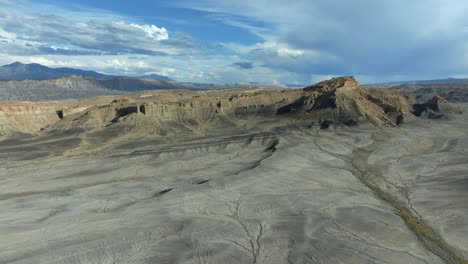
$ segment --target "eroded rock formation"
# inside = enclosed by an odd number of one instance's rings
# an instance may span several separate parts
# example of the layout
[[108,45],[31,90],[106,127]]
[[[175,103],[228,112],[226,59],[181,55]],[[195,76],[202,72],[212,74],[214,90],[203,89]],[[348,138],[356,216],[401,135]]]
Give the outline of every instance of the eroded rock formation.
[[439,96],[436,96],[424,103],[420,104],[414,104],[412,113],[417,116],[421,116],[429,118],[434,119],[445,117],[450,114],[457,113],[461,113],[462,110],[449,104],[447,100]]
[[[352,125],[362,122],[370,122],[376,126],[398,126],[403,120],[405,115],[411,113],[415,98],[392,91],[362,88],[353,77],[340,77],[318,83],[302,89],[266,90],[257,89],[246,90],[202,91],[197,92],[185,90],[163,91],[148,91],[99,102],[84,101],[79,103],[18,103],[24,106],[13,106],[0,108],[3,120],[2,134],[14,131],[26,133],[36,133],[44,129],[48,131],[64,131],[75,128],[79,128],[89,131],[111,128],[127,131],[143,131],[150,134],[164,135],[181,131],[188,131],[205,134],[215,130],[253,126],[258,123],[280,124],[299,120],[319,124],[325,127],[333,123]],[[426,104],[429,109],[440,102],[430,102]]]

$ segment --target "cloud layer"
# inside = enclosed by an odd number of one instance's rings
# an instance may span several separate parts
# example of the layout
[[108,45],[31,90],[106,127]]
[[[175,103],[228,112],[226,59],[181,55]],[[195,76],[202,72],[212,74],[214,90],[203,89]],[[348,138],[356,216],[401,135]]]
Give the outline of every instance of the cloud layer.
[[[26,14],[6,10],[0,12],[0,46],[10,54],[25,54],[29,55],[42,54],[82,55],[87,54],[135,54],[158,55],[173,55],[178,53],[177,49],[173,48],[171,43],[177,42],[177,39],[169,41],[168,31],[163,27],[158,27],[154,25],[143,25],[121,21],[98,20],[76,21],[61,16],[46,14]],[[183,43],[189,47],[194,43]]]
[[[361,0],[355,1],[299,0],[286,3],[279,0],[250,0],[228,1],[202,0],[178,2],[178,5],[185,5],[201,11],[223,14],[226,23],[231,24],[240,16],[272,25],[271,34],[260,34],[265,41],[243,49],[250,49],[248,56],[268,67],[300,73],[340,75],[345,74],[391,77],[404,75],[434,77],[464,73],[468,68],[467,62],[468,38],[467,28],[468,24],[468,2],[463,0],[425,0],[405,1],[401,0],[385,1]],[[253,28],[253,33],[258,35],[258,28]]]
[[[0,0],[0,63],[9,63],[14,60],[43,63],[49,66],[62,66],[81,67],[116,74],[138,75],[152,73],[168,73],[170,77],[185,81],[214,82],[263,82],[308,83],[332,76],[345,75],[357,75],[363,82],[465,76],[468,69],[468,10],[468,2],[461,0],[417,0],[411,1],[397,0],[389,1],[359,0],[355,1],[301,0],[286,2],[279,0],[248,0],[228,1],[200,0],[162,1],[157,3],[185,14],[178,17],[162,17],[160,21],[183,21],[176,30],[164,25],[122,14],[89,8],[71,11],[65,7],[48,6],[22,0],[21,4],[12,1]],[[235,28],[244,33],[237,38],[233,38],[229,30]],[[134,0],[134,5],[143,8],[149,4],[145,0]],[[183,30],[191,27],[197,27],[190,35]],[[256,43],[249,42],[247,36],[255,36]],[[187,13],[191,19],[183,20]],[[27,11],[20,6],[30,6]]]

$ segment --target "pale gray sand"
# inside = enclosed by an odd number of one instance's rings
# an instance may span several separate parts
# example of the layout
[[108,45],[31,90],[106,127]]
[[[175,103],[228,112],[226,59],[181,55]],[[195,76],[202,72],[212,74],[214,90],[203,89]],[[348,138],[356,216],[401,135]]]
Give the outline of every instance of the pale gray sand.
[[111,152],[64,159],[43,159],[29,165],[12,157],[0,169],[0,263],[315,263],[447,263],[428,249],[405,223],[392,205],[382,200],[360,180],[352,163],[362,157],[373,174],[368,176],[384,191],[412,205],[414,215],[420,215],[458,253],[468,259],[468,182],[466,150],[468,142],[467,114],[453,120],[428,123],[416,120],[400,129],[388,128],[380,130],[367,125],[326,131],[298,128],[279,133],[267,133],[224,140],[211,139],[215,143],[193,142],[170,146],[139,144],[117,147]]

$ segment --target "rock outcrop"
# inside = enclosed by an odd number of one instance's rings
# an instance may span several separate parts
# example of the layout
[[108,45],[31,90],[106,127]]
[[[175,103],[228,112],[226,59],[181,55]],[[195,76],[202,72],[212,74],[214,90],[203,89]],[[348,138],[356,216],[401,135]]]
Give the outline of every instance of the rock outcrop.
[[[246,90],[202,91],[177,90],[169,91],[147,91],[119,97],[108,98],[107,102],[93,103],[83,101],[71,105],[64,102],[51,105],[46,103],[34,105],[35,108],[26,108],[19,114],[7,109],[0,110],[4,115],[10,118],[2,123],[9,124],[9,130],[30,133],[36,133],[44,129],[48,133],[79,128],[86,131],[114,131],[115,133],[132,131],[136,133],[162,135],[191,132],[205,135],[214,131],[226,131],[237,128],[258,127],[258,124],[276,126],[293,122],[303,122],[319,124],[323,127],[333,124],[355,125],[364,122],[370,122],[376,126],[397,126],[403,121],[405,114],[416,113],[412,108],[415,98],[392,91],[362,88],[353,77],[342,77],[329,80],[301,89],[267,90],[256,89]],[[426,108],[435,111],[434,104],[441,105],[437,102],[427,103]],[[15,120],[19,115],[23,115],[21,125]],[[32,116],[28,120],[25,116]],[[28,125],[30,121],[34,125]]]
[[87,106],[74,106],[70,107],[65,104],[57,103],[38,103],[21,102],[17,103],[12,103],[5,105],[0,105],[0,135],[9,135],[20,132],[22,133],[33,134],[40,132],[49,126],[56,123],[67,116],[87,109]]
[[0,105],[0,136],[8,136],[19,133],[36,134],[57,123],[70,115],[84,111],[90,107],[97,103],[103,103],[109,101],[106,97],[98,97],[100,98],[95,98],[89,102],[71,101],[59,101],[34,103],[32,102],[6,102]]
[[305,97],[300,98],[299,100],[279,109],[279,113],[284,114],[288,113],[291,114],[299,112],[302,116],[316,120],[322,123],[332,123],[336,122],[346,124],[356,124],[363,120],[367,120],[378,126],[385,126],[383,125],[395,126],[401,123],[404,114],[409,112],[409,104],[415,101],[411,97],[402,95],[397,93],[383,90],[367,90],[360,87],[358,82],[352,77],[341,77],[321,82],[303,89],[308,93]]
[[359,87],[359,83],[351,76],[348,76],[344,77],[334,78],[329,80],[323,81],[318,83],[304,88],[303,90],[306,91],[318,92],[319,93],[334,92],[342,89],[353,90]]
[[3,105],[0,106],[0,135],[9,135],[16,132],[29,133],[34,133],[40,131],[44,127],[60,120],[60,119],[56,112],[59,107],[52,105],[41,105],[30,103],[26,103],[22,103]]
[[420,104],[414,104],[412,113],[417,116],[428,117],[426,118],[437,119],[444,117],[446,117],[451,114],[457,113],[461,113],[462,110],[449,104],[447,100],[439,96],[436,96],[424,103]]

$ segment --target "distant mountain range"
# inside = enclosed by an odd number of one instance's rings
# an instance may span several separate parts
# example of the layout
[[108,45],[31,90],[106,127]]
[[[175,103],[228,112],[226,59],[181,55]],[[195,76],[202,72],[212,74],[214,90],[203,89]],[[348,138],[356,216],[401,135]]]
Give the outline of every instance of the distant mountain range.
[[[15,62],[8,65],[0,66],[0,81],[17,80],[44,80],[53,79],[75,75],[78,76],[100,78],[120,78],[125,76],[109,75],[89,70],[85,70],[65,67],[59,68],[51,68],[37,63],[25,64],[19,62]],[[384,85],[421,84],[459,83],[468,83],[468,79],[446,78],[448,79],[421,80],[389,82],[369,84],[363,86]],[[176,81],[166,76],[155,74],[150,74],[132,78],[139,78],[149,80],[154,80],[172,82]],[[284,84],[289,87],[301,87],[306,85],[300,85]],[[262,85],[261,83],[251,82],[250,85]]]
[[94,96],[105,95],[115,95],[144,90],[179,89],[186,88],[178,82],[173,82],[125,77],[111,77],[103,78],[89,77],[73,75],[59,78],[43,80],[20,80],[0,81],[0,101],[5,100],[13,100],[42,101],[85,98]]
[[[129,77],[108,75],[92,71],[70,68],[52,68],[38,64],[24,64],[17,62],[0,67],[0,101],[9,100],[17,100],[40,101],[70,99],[76,99],[102,95],[113,95],[145,90],[178,89],[201,90],[239,89],[237,88],[250,89],[258,88],[269,89],[283,89],[289,87],[298,87],[298,85],[248,83],[225,84],[221,83],[184,83],[175,81],[169,77],[155,74],[146,75],[139,77]],[[376,84],[362,85],[368,87],[385,87],[413,94],[420,99],[424,99],[428,96],[435,94],[442,95],[452,101],[462,101],[468,97],[468,79],[455,79],[448,79],[391,82]]]
[[138,91],[149,90],[188,89],[189,90],[211,90],[234,89],[242,88],[247,89],[259,88],[268,89],[274,89],[285,88],[284,86],[276,85],[227,84],[212,84],[182,83],[174,81],[163,81],[139,78],[123,77],[109,77],[103,78],[87,77],[74,75],[59,78],[43,80],[18,80],[0,81],[0,101],[42,101],[84,98],[103,95],[115,95]]
[[285,88],[285,86],[278,85],[254,84],[215,84],[183,83],[175,81],[165,76],[154,74],[137,77],[129,77],[108,75],[96,72],[70,68],[52,68],[37,64],[24,64],[17,62],[0,67],[0,101],[9,100],[45,101],[50,100],[76,99],[102,95],[108,95],[125,94],[131,92],[146,90],[178,89],[201,90],[231,89],[242,88],[259,88],[272,89]]
[[174,80],[168,77],[161,75],[153,74],[149,74],[151,75],[145,75],[140,77],[140,78],[145,79],[153,80],[168,81],[174,81]]
[[[112,78],[121,77],[123,76],[108,75],[100,73],[94,71],[71,68],[51,68],[37,63],[25,64],[19,62],[15,62],[8,65],[0,66],[0,80],[8,81],[9,80],[44,80],[53,79],[76,75],[77,76],[100,78]],[[154,74],[140,76],[139,78],[145,79],[165,81],[175,81],[165,76]]]
[[111,76],[95,72],[96,71],[88,71],[79,69],[67,68],[49,68],[49,67],[34,63],[28,64],[23,64],[19,62],[16,62],[11,64],[2,66],[0,68],[0,80],[42,80],[58,78],[74,75],[78,75],[90,77],[101,78],[111,77]]
[[451,84],[455,83],[466,84],[468,83],[468,79],[462,78],[447,78],[445,79],[422,80],[403,81],[393,82],[385,82],[383,83],[367,84],[363,86],[383,85],[387,86],[390,85],[395,85],[416,84]]

